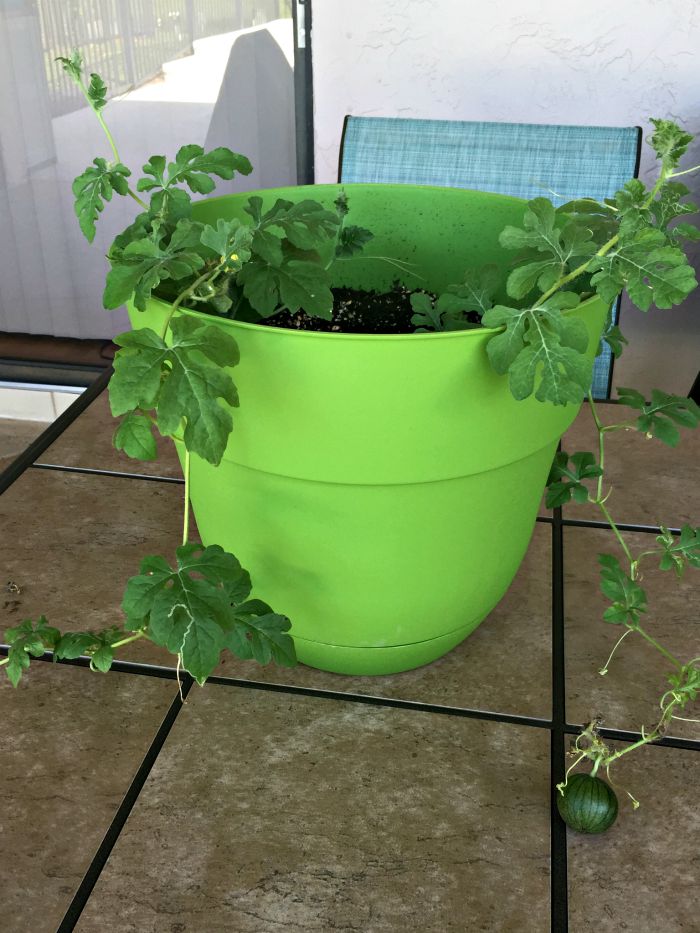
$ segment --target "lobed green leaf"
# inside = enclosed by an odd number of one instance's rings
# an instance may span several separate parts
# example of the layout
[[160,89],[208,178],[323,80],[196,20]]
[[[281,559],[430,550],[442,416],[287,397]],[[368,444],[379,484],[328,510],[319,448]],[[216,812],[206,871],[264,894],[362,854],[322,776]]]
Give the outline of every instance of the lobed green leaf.
[[153,290],[165,279],[179,281],[191,276],[203,267],[204,259],[196,250],[200,243],[202,225],[186,220],[179,220],[168,244],[163,246],[146,237],[134,240],[122,249],[113,250],[109,256],[112,266],[107,276],[103,299],[104,308],[111,309],[119,307],[133,298],[137,310],[144,310]]
[[[680,183],[667,181],[660,190],[657,196],[650,205],[649,210],[656,226],[668,233],[677,233],[678,227],[673,228],[673,232],[668,229],[670,223],[680,217],[698,212],[698,206],[693,202],[684,200],[690,192],[686,185]],[[700,235],[700,231],[693,224],[684,225],[694,232],[690,234],[688,238],[696,238],[695,234]]]
[[661,526],[661,534],[657,536],[656,540],[661,547],[659,568],[664,571],[673,569],[678,577],[682,576],[687,565],[700,569],[700,527],[694,528],[686,523],[681,529],[679,538],[672,535],[668,528]]
[[219,256],[225,269],[229,272],[234,273],[240,271],[244,263],[250,259],[252,246],[253,234],[251,230],[236,219],[228,221],[218,218],[216,227],[205,225],[201,234],[201,242]]
[[430,296],[423,292],[413,292],[410,297],[410,303],[414,313],[410,321],[415,325],[417,333],[443,330],[441,316],[434,306],[434,302]]
[[41,657],[45,651],[54,649],[60,638],[60,632],[55,628],[49,625],[45,617],[41,616],[35,624],[30,620],[25,620],[19,625],[6,630],[5,635],[5,640],[9,646],[7,664],[3,665],[7,676],[13,686],[17,688],[23,673],[30,667],[30,657]]
[[283,260],[279,267],[258,259],[251,259],[242,269],[238,276],[238,281],[243,287],[244,295],[256,311],[264,317],[269,316],[281,308],[286,308],[292,313],[301,309],[310,315],[330,320],[332,315],[333,300],[328,273],[322,265],[302,260]]
[[296,657],[293,640],[287,633],[291,626],[290,619],[273,612],[267,604],[254,598],[235,607],[234,618],[227,631],[225,644],[236,656],[244,660],[252,659],[264,665],[273,661],[282,666],[291,667],[296,665]]
[[58,56],[54,60],[62,64],[63,70],[78,84],[82,79],[83,59],[79,49],[74,49],[69,57]]
[[637,419],[635,425],[637,429],[651,437],[655,437],[671,447],[676,447],[680,439],[680,433],[676,425],[689,428],[696,428],[700,422],[700,407],[690,398],[669,394],[653,388],[650,402],[646,401],[643,395],[634,389],[619,387],[617,391],[621,403],[638,410],[642,413]]
[[149,191],[156,188],[169,189],[176,184],[186,184],[194,193],[207,194],[214,190],[215,184],[212,174],[224,179],[231,179],[236,172],[247,176],[252,170],[252,165],[246,157],[236,153],[226,147],[218,147],[206,153],[200,145],[192,144],[180,147],[173,162],[168,163],[164,155],[153,155],[143,166],[143,171],[148,177],[140,179],[136,188],[141,191]]
[[101,77],[95,73],[91,73],[90,78],[90,82],[87,89],[87,96],[94,109],[97,111],[103,109],[107,102],[107,86]]
[[595,256],[589,268],[594,273],[590,281],[600,296],[607,302],[613,302],[621,290],[625,288],[633,303],[641,310],[646,311],[653,305],[662,309],[681,303],[697,285],[694,272],[682,250],[676,246],[670,244],[662,231],[649,227],[642,227],[627,237],[620,236],[620,242],[604,256]]
[[604,621],[633,627],[638,623],[640,615],[647,611],[647,599],[645,591],[623,570],[617,558],[608,554],[599,554],[598,559],[601,569],[601,589],[603,593],[613,604],[603,614]]
[[463,313],[474,312],[482,316],[494,305],[495,298],[502,286],[502,275],[499,267],[493,264],[487,264],[479,270],[467,269],[462,283],[448,286],[447,293],[455,296],[460,302],[460,308]]
[[156,441],[153,435],[152,424],[148,417],[135,411],[130,411],[124,416],[113,437],[113,443],[115,448],[124,452],[127,456],[144,461],[152,461],[157,459]]
[[291,243],[302,250],[319,250],[336,236],[339,220],[337,214],[326,210],[320,203],[310,200],[304,200],[295,203],[284,199],[277,199],[272,208],[259,218],[258,223],[262,229],[271,226],[279,227]]
[[650,121],[655,128],[650,141],[657,156],[667,168],[675,168],[686,151],[694,137],[680,128],[677,124],[669,120],[652,118]]
[[196,544],[186,544],[176,550],[176,567],[172,568],[162,557],[150,556],[142,561],[139,575],[128,580],[122,604],[129,628],[143,629],[154,641],[180,656],[183,667],[202,685],[219,662],[221,651],[227,646],[243,657],[256,657],[262,664],[287,652],[288,663],[295,663],[292,640],[283,634],[289,626],[289,621],[276,616],[268,606],[257,601],[245,603],[250,591],[250,578],[235,557],[217,546],[204,547]]
[[109,165],[104,158],[94,158],[94,163],[73,181],[72,191],[75,197],[74,209],[82,232],[90,243],[94,240],[97,220],[104,207],[104,201],[110,201],[114,191],[123,196],[128,193],[128,177],[131,173],[127,167],[120,163]]
[[184,440],[188,450],[217,465],[222,458],[232,426],[230,412],[219,403],[219,398],[235,408],[238,404],[238,396],[234,383],[224,368],[236,365],[239,359],[238,348],[233,338],[221,332],[215,325],[204,324],[184,316],[175,318],[171,323],[172,342],[169,347],[152,329],[146,328],[128,332],[115,338],[115,342],[122,348],[115,356],[114,371],[109,387],[111,411],[115,417],[139,409],[143,411],[155,409],[158,428],[164,436],[176,433],[185,419]]
[[578,318],[561,314],[562,310],[577,306],[580,297],[570,292],[559,292],[539,306],[527,309],[520,309],[499,305],[487,311],[481,321],[486,327],[504,327],[504,331],[492,337],[487,345],[487,353],[496,372],[509,375],[511,391],[516,399],[524,399],[534,393],[537,399],[550,401],[556,405],[579,402],[587,392],[592,379],[592,363],[584,356],[588,343],[588,334],[584,323]]
[[582,483],[586,479],[591,479],[602,475],[602,471],[591,452],[580,452],[570,455],[562,450],[556,454],[547,482],[547,489],[546,504],[548,508],[560,507],[573,499],[580,504],[588,501],[588,488]]
[[364,248],[374,237],[370,231],[357,225],[347,225],[342,228],[338,237],[335,253],[336,257],[347,258],[359,254]]
[[618,325],[610,323],[602,336],[601,347],[603,342],[609,346],[614,357],[619,358],[622,354],[623,350],[623,346],[629,344]]

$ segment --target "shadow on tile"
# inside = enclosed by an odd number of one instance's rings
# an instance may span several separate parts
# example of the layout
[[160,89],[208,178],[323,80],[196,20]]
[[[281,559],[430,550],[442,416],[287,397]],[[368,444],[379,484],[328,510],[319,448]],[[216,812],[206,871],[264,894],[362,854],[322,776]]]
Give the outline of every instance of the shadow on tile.
[[[646,933],[689,933],[698,929],[698,862],[697,841],[700,830],[700,816],[697,806],[698,752],[648,746],[621,759],[613,773],[618,789],[620,816],[610,831],[599,836],[586,836],[568,831],[568,865],[570,929],[579,933],[614,933],[624,930]],[[642,802],[635,812],[623,794],[626,787]]]
[[2,892],[2,928],[9,933],[53,933],[59,924],[176,692],[173,682],[114,673],[99,676],[77,668],[35,661],[15,692],[0,670],[0,698],[3,720],[2,767],[0,771],[0,792],[3,803],[0,885]]
[[541,933],[549,922],[549,838],[548,735],[545,731],[430,714],[382,709],[347,702],[284,696],[247,689],[211,685],[191,692],[76,928],[81,933],[161,933],[166,930],[255,933],[279,930],[462,933],[466,930],[513,930]]
[[[643,723],[647,728],[658,721],[658,700],[669,687],[666,678],[671,666],[667,660],[637,635],[629,635],[618,649],[605,677],[598,673],[623,630],[621,626],[605,623],[601,617],[609,604],[600,591],[598,553],[621,554],[611,532],[567,527],[564,540],[567,679],[567,717],[570,722],[586,722],[597,712],[603,716],[606,726],[638,731]],[[647,631],[684,663],[700,654],[700,610],[699,572],[690,568],[680,581],[673,573],[654,570],[650,564],[642,584],[647,592],[649,610],[642,623]],[[625,538],[635,554],[656,543],[653,535],[626,534]],[[700,739],[700,724],[675,722],[670,734]],[[699,703],[684,715],[700,719]]]

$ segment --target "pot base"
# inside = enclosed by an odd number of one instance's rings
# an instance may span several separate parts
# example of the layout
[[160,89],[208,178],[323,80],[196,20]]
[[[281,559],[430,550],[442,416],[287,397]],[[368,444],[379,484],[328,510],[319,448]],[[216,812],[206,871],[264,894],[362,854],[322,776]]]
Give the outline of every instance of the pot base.
[[295,636],[294,641],[298,660],[307,666],[334,673],[359,676],[394,674],[414,669],[432,662],[443,656],[467,637],[483,620],[478,618],[455,631],[429,640],[395,646],[375,647],[337,645],[309,640]]

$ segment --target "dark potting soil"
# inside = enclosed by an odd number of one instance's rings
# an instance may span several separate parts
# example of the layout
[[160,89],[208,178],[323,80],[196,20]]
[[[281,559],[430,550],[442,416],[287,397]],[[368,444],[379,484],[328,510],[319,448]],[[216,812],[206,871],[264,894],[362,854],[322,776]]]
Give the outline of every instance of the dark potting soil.
[[381,293],[374,291],[357,290],[345,287],[332,289],[334,304],[331,320],[311,317],[301,310],[293,314],[288,311],[280,312],[258,323],[270,326],[322,332],[399,334],[415,332],[415,326],[410,322],[414,312],[410,303],[411,290],[396,281],[389,292]]

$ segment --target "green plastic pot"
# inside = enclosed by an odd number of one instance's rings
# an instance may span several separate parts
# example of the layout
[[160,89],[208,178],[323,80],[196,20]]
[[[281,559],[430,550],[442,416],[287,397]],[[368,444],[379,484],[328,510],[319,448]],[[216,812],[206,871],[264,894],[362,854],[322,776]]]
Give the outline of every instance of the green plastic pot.
[[[516,403],[505,379],[493,373],[486,355],[491,329],[419,335],[352,335],[303,332],[221,320],[216,324],[237,339],[242,361],[232,372],[241,400],[225,457],[218,469],[193,456],[191,472],[191,501],[202,541],[232,551],[251,572],[256,594],[290,617],[299,660],[311,666],[346,674],[385,674],[414,668],[442,656],[469,635],[498,603],[509,586],[526,551],[557,442],[576,416],[579,405],[556,407],[530,399]],[[407,284],[436,291],[461,280],[465,269],[494,261],[505,269],[513,257],[498,246],[498,234],[507,223],[521,224],[525,205],[519,199],[475,191],[394,185],[344,185],[351,206],[348,221],[370,228],[376,235],[361,259],[338,263],[337,284],[386,289],[397,276],[397,267],[370,256],[386,256],[412,263],[420,278],[400,275]],[[250,221],[243,209],[250,193],[199,201],[195,216],[204,221],[236,217]],[[267,206],[277,198],[313,198],[331,206],[340,189],[334,185],[258,191]],[[596,298],[576,309],[590,329],[589,354],[593,358],[608,309]],[[131,311],[132,325],[160,328],[169,305],[153,300],[145,312]]]

